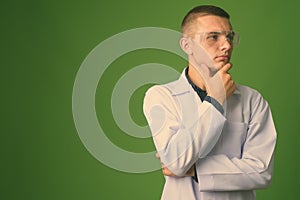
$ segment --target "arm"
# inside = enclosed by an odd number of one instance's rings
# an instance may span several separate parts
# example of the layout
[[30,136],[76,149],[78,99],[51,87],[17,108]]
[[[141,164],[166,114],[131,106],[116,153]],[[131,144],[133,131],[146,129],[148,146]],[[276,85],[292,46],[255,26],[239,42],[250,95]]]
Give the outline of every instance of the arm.
[[[144,112],[151,130],[156,148],[160,156],[161,162],[165,164],[167,168],[177,176],[184,176],[185,174],[199,158],[204,158],[211,150],[217,142],[222,130],[225,120],[224,116],[212,105],[206,101],[201,104],[199,111],[196,105],[194,109],[190,107],[197,104],[193,102],[183,102],[172,95],[169,90],[161,86],[155,86],[148,90],[144,100]],[[189,106],[189,108],[183,108],[180,106]]]
[[247,137],[242,150],[242,157],[240,158],[235,157],[231,158],[224,154],[209,156],[199,160],[196,164],[200,191],[224,191],[245,190],[262,189],[268,187],[272,178],[273,170],[273,156],[276,140],[276,133],[270,109],[266,101],[259,95],[253,107],[248,129]]

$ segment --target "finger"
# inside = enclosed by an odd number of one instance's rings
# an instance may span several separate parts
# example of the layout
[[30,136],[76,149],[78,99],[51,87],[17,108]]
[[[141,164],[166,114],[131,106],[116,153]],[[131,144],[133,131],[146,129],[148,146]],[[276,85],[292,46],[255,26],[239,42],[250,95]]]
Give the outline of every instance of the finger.
[[231,93],[233,94],[236,89],[236,85],[233,81],[231,88]]
[[162,171],[163,175],[168,176],[169,175],[167,170],[166,169],[162,169]]
[[220,70],[222,72],[229,73],[227,72],[231,69],[232,65],[231,63],[228,63],[224,65]]
[[219,70],[223,72],[228,73],[228,71],[232,68],[232,64],[230,63],[228,63],[226,64]]
[[228,85],[226,89],[226,96],[229,97],[233,94],[236,89],[236,85],[235,85],[234,81],[231,81]]
[[155,155],[157,159],[160,159],[160,157],[157,151]]
[[169,169],[166,168],[162,170],[163,174],[166,176],[174,176],[176,175],[172,173]]

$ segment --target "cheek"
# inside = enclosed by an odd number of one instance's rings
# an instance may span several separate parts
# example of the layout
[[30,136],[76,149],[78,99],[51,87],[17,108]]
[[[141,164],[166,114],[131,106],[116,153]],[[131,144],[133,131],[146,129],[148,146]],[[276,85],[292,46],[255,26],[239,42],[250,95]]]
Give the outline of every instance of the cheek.
[[210,59],[214,60],[215,56],[216,57],[218,50],[219,49],[213,48],[206,48],[206,50],[205,50]]

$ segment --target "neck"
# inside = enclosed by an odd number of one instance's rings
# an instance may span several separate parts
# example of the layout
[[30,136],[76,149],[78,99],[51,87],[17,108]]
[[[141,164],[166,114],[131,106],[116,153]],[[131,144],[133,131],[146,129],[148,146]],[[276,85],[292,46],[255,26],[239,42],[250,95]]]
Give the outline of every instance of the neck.
[[190,62],[189,65],[188,75],[192,82],[201,89],[205,91],[206,91],[205,82],[204,80],[194,67]]

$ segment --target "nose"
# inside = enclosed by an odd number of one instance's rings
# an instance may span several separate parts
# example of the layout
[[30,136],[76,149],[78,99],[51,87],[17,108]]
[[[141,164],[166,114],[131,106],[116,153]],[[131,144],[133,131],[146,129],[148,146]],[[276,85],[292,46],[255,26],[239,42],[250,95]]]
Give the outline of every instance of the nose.
[[221,42],[220,46],[220,50],[224,51],[228,51],[228,50],[232,49],[232,43],[226,36],[223,41],[224,42]]
[[232,49],[232,43],[226,36],[223,41],[224,42],[221,42],[220,46],[220,50],[224,51],[228,51],[228,50]]

